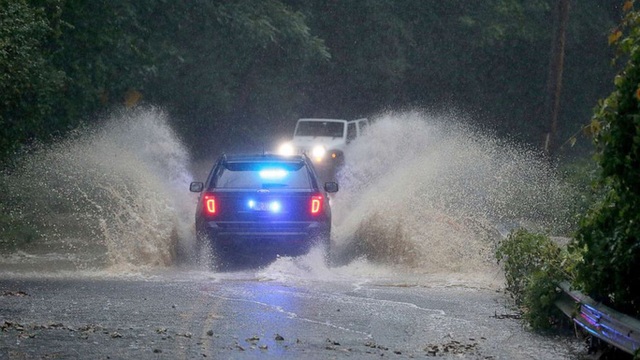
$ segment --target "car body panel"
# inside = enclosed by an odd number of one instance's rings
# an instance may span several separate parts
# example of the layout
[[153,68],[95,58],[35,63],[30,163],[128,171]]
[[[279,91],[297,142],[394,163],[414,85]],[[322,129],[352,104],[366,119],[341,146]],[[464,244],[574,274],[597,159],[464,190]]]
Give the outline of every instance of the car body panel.
[[369,124],[369,120],[365,118],[353,120],[317,118],[302,118],[297,121],[292,140],[280,145],[279,152],[283,154],[307,154],[313,162],[316,168],[323,178],[328,180],[335,178],[335,174],[345,164],[345,152],[350,142],[363,135],[366,129]]

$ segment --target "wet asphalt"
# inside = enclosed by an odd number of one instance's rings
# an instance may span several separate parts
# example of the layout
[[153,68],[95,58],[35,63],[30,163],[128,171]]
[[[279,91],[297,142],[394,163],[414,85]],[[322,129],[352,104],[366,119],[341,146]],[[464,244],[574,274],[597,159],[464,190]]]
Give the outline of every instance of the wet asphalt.
[[278,281],[239,276],[192,278],[187,275],[181,277],[125,278],[49,278],[35,275],[0,278],[0,359],[186,359],[287,358],[295,359],[372,358],[578,359],[585,353],[581,340],[568,336],[541,336],[528,331],[504,293],[495,290],[458,286],[417,286],[394,282],[374,281]]

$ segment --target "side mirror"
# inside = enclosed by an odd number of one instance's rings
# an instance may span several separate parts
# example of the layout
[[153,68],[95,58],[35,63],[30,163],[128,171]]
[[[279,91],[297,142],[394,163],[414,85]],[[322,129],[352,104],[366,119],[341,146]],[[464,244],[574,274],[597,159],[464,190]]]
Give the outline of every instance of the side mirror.
[[202,192],[204,185],[202,182],[192,182],[190,185],[190,191],[193,192]]
[[339,187],[338,183],[334,182],[326,182],[324,185],[325,192],[332,193],[338,192],[339,188]]

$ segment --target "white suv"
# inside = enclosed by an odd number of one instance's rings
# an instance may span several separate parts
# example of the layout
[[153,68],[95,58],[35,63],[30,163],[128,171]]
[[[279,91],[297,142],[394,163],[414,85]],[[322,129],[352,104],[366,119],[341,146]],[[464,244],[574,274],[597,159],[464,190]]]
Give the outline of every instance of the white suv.
[[348,144],[355,139],[363,134],[370,121],[366,118],[354,120],[330,119],[322,119],[304,118],[298,120],[294,132],[293,138],[291,141],[281,145],[278,152],[283,155],[289,155],[305,153],[309,156],[317,167],[324,167],[326,166],[335,168],[344,164],[344,152]]

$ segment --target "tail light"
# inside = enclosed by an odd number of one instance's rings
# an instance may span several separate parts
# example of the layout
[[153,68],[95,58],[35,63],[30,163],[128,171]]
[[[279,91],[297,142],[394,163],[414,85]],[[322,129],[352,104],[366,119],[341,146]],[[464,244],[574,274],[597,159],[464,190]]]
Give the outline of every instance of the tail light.
[[209,193],[205,193],[203,196],[203,210],[205,214],[210,215],[214,215],[216,214],[218,209],[217,206],[218,205],[216,199],[214,195]]
[[311,197],[311,203],[310,210],[311,214],[315,215],[320,213],[322,210],[323,196],[321,195],[315,195]]

